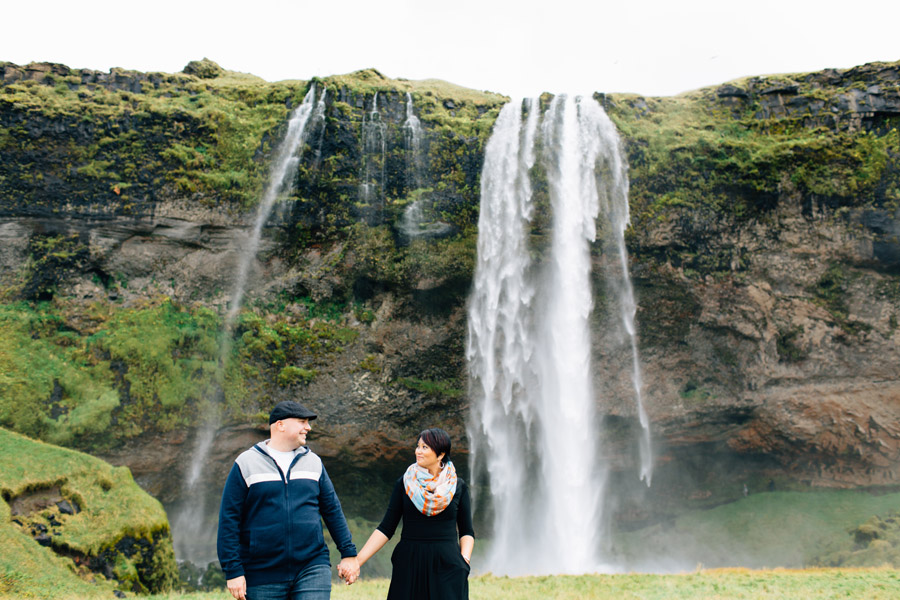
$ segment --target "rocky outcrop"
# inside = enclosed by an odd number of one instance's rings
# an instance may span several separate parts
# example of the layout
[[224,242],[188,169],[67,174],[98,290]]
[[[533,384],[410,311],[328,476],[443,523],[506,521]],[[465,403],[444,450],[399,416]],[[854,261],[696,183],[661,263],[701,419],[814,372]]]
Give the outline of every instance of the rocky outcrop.
[[858,129],[883,123],[885,119],[900,115],[900,89],[898,85],[898,72],[895,64],[873,63],[846,70],[831,69],[806,75],[775,77],[771,78],[755,77],[717,87],[716,94],[723,103],[739,112],[747,105],[758,104],[754,117],[758,119],[777,119],[782,118],[801,119],[805,126]]
[[164,592],[173,589],[178,577],[167,519],[161,505],[136,486],[127,469],[116,469],[93,457],[28,439],[0,428],[0,494],[0,532],[6,553],[19,558],[16,570],[21,576],[8,579],[4,590],[18,597],[54,595],[50,590],[54,585],[63,585],[70,590],[79,590],[79,586],[109,589],[109,583],[98,587],[96,578],[114,583],[119,589],[137,593]]

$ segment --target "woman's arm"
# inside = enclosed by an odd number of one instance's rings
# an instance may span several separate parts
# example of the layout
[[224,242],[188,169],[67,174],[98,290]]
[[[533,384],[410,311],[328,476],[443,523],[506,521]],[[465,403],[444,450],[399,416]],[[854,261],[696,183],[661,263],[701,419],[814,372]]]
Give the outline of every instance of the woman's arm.
[[460,499],[457,515],[457,526],[460,538],[460,551],[464,559],[469,563],[474,545],[474,530],[472,524],[471,507],[471,503],[468,486],[461,482]]
[[357,559],[361,567],[366,561],[377,553],[387,542],[389,538],[379,530],[375,529],[359,553]]
[[465,535],[460,538],[460,550],[463,557],[466,562],[470,563],[472,553],[474,545],[474,537],[469,535]]
[[405,495],[402,479],[398,479],[395,485],[384,517],[382,521],[372,533],[357,557],[360,567],[381,549],[393,535],[402,517],[402,499]]

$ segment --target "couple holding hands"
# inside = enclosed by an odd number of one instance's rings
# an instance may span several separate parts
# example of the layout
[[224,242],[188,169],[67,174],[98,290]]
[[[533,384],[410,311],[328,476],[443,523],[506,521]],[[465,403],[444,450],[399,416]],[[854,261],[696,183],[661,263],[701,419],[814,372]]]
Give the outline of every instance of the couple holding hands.
[[387,600],[467,600],[469,564],[474,542],[469,491],[464,481],[458,477],[450,458],[451,440],[446,432],[438,428],[424,430],[417,439],[415,461],[395,483],[384,518],[357,554],[335,490],[320,458],[306,446],[306,438],[316,414],[293,400],[276,404],[269,417],[270,439],[255,445],[237,457],[226,482],[220,507],[217,546],[219,560],[226,577],[228,589],[236,600],[329,600],[331,587],[331,566],[321,524],[323,519],[342,557],[337,574],[350,585],[359,577],[360,567],[388,542],[402,519],[401,538],[392,555],[392,576]]

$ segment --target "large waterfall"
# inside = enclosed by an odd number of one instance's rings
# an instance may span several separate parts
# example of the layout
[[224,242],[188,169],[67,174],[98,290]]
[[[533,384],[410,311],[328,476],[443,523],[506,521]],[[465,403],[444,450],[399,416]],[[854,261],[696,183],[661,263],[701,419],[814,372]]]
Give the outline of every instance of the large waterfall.
[[[291,192],[301,152],[313,126],[323,119],[325,107],[325,90],[316,102],[316,86],[311,86],[303,101],[291,114],[285,135],[277,149],[272,163],[267,186],[257,208],[254,225],[241,249],[228,311],[225,318],[223,341],[220,350],[220,368],[224,368],[230,354],[232,329],[241,308],[251,266],[256,259],[264,226],[271,215],[279,197]],[[214,517],[217,511],[219,497],[204,497],[200,484],[221,418],[217,406],[213,405],[205,414],[193,446],[189,469],[183,483],[185,500],[172,516],[174,543],[177,557],[201,566],[214,559],[216,531]]]
[[[641,476],[649,483],[651,461],[647,417],[640,397],[640,371],[634,323],[635,303],[627,266],[623,233],[628,224],[628,182],[615,128],[603,110],[593,99],[556,96],[542,117],[535,100],[507,104],[502,110],[486,148],[483,171],[476,274],[469,309],[468,359],[472,407],[469,429],[473,478],[488,477],[493,540],[485,568],[498,574],[579,573],[607,570],[608,558],[603,555],[606,466],[600,458],[599,429],[591,366],[591,245],[597,237],[597,217],[602,216],[620,258],[621,272],[610,278],[616,282],[623,323],[630,339],[637,410],[644,432],[641,445]],[[530,242],[532,223],[536,210],[531,176],[538,170],[545,172],[551,222],[549,246],[537,250]]]

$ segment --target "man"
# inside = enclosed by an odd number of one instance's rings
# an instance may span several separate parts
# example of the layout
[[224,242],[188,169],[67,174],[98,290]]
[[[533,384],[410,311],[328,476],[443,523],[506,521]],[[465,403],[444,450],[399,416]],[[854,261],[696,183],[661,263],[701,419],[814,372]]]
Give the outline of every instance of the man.
[[316,414],[293,400],[276,404],[269,417],[271,438],[242,453],[235,461],[224,487],[219,516],[217,551],[219,560],[226,577],[228,590],[238,600],[326,600],[330,599],[331,579],[329,553],[324,541],[321,520],[325,522],[342,558],[338,568],[339,575],[349,584],[356,580],[360,570],[354,545],[337,496],[320,458],[306,447],[306,438]]

